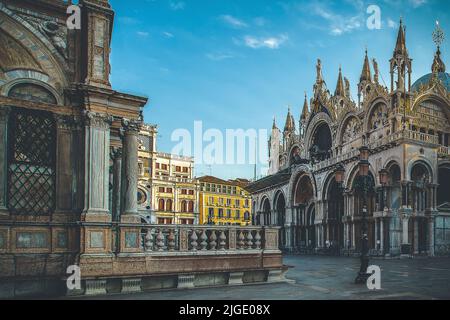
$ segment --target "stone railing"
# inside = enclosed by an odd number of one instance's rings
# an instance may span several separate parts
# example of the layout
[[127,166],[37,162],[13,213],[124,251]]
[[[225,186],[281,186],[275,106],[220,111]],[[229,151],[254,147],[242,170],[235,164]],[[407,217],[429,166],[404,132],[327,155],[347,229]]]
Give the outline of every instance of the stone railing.
[[120,224],[119,228],[122,235],[122,239],[120,247],[120,252],[131,252],[159,253],[182,252],[190,253],[203,252],[207,252],[213,254],[228,251],[263,250],[278,250],[278,227],[272,227],[250,226],[243,227],[237,226],[214,226],[192,225],[152,225],[142,224],[138,225]]
[[440,146],[438,150],[438,155],[441,156],[450,156],[450,147]]
[[[405,130],[403,131],[399,131],[379,139],[375,139],[367,144],[372,151],[383,146],[391,144],[401,140],[409,140],[437,145],[439,145],[439,141],[438,136],[409,130]],[[313,170],[316,171],[331,167],[339,163],[359,156],[359,149],[354,149],[344,153],[340,153],[337,155],[313,165]],[[440,147],[439,154],[450,155],[450,149],[446,147]]]

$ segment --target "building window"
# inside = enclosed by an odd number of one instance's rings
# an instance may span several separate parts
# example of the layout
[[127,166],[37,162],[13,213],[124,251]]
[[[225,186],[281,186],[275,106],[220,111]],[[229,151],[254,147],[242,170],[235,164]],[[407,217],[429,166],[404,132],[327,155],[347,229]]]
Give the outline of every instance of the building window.
[[194,190],[189,190],[189,195],[194,195]]
[[235,203],[236,207],[240,207],[240,200],[236,199],[238,200],[235,200]]
[[214,218],[214,208],[209,208],[208,210],[208,214],[209,218],[212,218],[210,219]]
[[158,210],[161,211],[165,211],[165,203],[164,199],[159,199],[158,204]]
[[173,189],[171,188],[167,188],[166,191],[166,193],[172,193],[173,191]]
[[248,208],[249,206],[249,201],[247,198],[245,201],[245,207]]
[[159,187],[159,189],[158,189],[160,193],[164,193],[165,192],[165,188],[163,187]]
[[166,210],[164,211],[172,211],[173,209],[172,210],[173,203],[171,199],[168,199],[166,202]]
[[227,218],[231,218],[231,209],[227,209]]
[[156,163],[156,169],[159,169],[160,168],[160,164],[158,163]]
[[236,219],[240,219],[240,210],[236,210]]
[[193,201],[189,201],[188,208],[189,213],[193,213],[194,211],[194,203]]
[[167,170],[167,164],[162,164],[161,168],[162,166],[162,170]]
[[181,193],[182,195],[186,195],[187,194],[187,190],[185,189],[181,189]]
[[190,168],[187,167],[183,167],[183,171],[184,173],[188,173],[188,169]]
[[176,172],[181,172],[181,167],[180,166],[176,166],[175,169]]
[[231,205],[231,199],[226,199],[226,205],[229,206]]
[[8,141],[8,207],[12,213],[21,214],[26,214],[45,215],[53,212],[55,205],[55,183],[56,161],[56,126],[52,114],[42,111],[32,111],[19,108],[14,108],[11,113],[9,122]]
[[218,216],[219,218],[223,218],[223,210],[224,209],[220,208],[218,210]]
[[184,199],[181,203],[181,212],[185,213],[186,211],[187,213],[187,204],[185,200]]
[[250,220],[250,214],[247,210],[244,214],[244,218],[246,221]]

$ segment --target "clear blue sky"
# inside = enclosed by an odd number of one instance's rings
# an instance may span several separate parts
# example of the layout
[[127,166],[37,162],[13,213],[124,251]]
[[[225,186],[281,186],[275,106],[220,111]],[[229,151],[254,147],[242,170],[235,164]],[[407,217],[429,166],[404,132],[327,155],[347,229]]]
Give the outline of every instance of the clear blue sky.
[[[158,124],[160,134],[158,145],[160,151],[170,152],[176,143],[171,141],[171,134],[177,127],[193,131],[194,121],[202,119],[204,129],[217,128],[225,133],[225,129],[270,129],[274,115],[279,127],[283,127],[287,111],[287,105],[291,105],[296,121],[300,114],[305,90],[310,98],[315,75],[315,64],[318,57],[322,60],[324,76],[330,91],[334,91],[340,63],[345,77],[350,79],[354,99],[356,99],[356,86],[361,70],[366,45],[370,56],[377,59],[382,76],[388,86],[390,59],[397,34],[399,17],[402,16],[407,29],[407,45],[413,61],[413,80],[430,71],[435,47],[430,36],[435,27],[435,21],[439,19],[448,39],[450,35],[450,0],[381,0],[377,1],[351,0],[338,1],[236,0],[110,0],[116,13],[112,47],[112,72],[111,79],[114,89],[146,96],[151,100],[144,112],[145,122]],[[196,175],[212,174],[222,178],[253,177],[253,165],[214,165],[210,168],[198,166]],[[382,23],[380,31],[366,28],[367,8],[371,3],[380,6]],[[447,39],[442,47],[444,61],[450,69],[450,47]]]

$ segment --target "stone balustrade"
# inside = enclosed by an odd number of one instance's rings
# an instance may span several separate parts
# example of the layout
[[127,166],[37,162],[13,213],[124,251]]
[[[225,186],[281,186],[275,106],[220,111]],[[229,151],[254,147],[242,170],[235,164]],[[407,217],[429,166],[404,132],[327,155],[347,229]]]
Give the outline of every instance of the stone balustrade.
[[140,248],[142,252],[152,253],[165,252],[217,252],[231,250],[249,250],[278,249],[278,228],[260,227],[208,226],[182,225],[143,225],[141,233],[142,243]]
[[[389,145],[401,140],[410,140],[416,142],[426,143],[435,145],[439,145],[439,140],[438,136],[409,130],[402,130],[404,131],[399,131],[384,137],[369,142],[368,146],[371,150],[375,150],[383,146]],[[354,149],[344,153],[340,153],[335,156],[325,160],[313,165],[313,170],[316,171],[322,170],[333,166],[341,162],[347,161],[351,159],[359,156],[359,149]],[[450,155],[450,148],[441,146],[438,151],[440,155]]]

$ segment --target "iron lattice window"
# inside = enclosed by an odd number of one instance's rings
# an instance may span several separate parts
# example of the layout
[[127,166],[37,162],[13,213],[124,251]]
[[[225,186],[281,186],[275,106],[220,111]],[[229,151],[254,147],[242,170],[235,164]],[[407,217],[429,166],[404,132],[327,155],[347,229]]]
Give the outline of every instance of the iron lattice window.
[[51,114],[46,112],[15,108],[10,114],[8,134],[8,207],[11,213],[20,214],[46,215],[51,213],[54,209],[55,205],[56,130],[55,121]]

